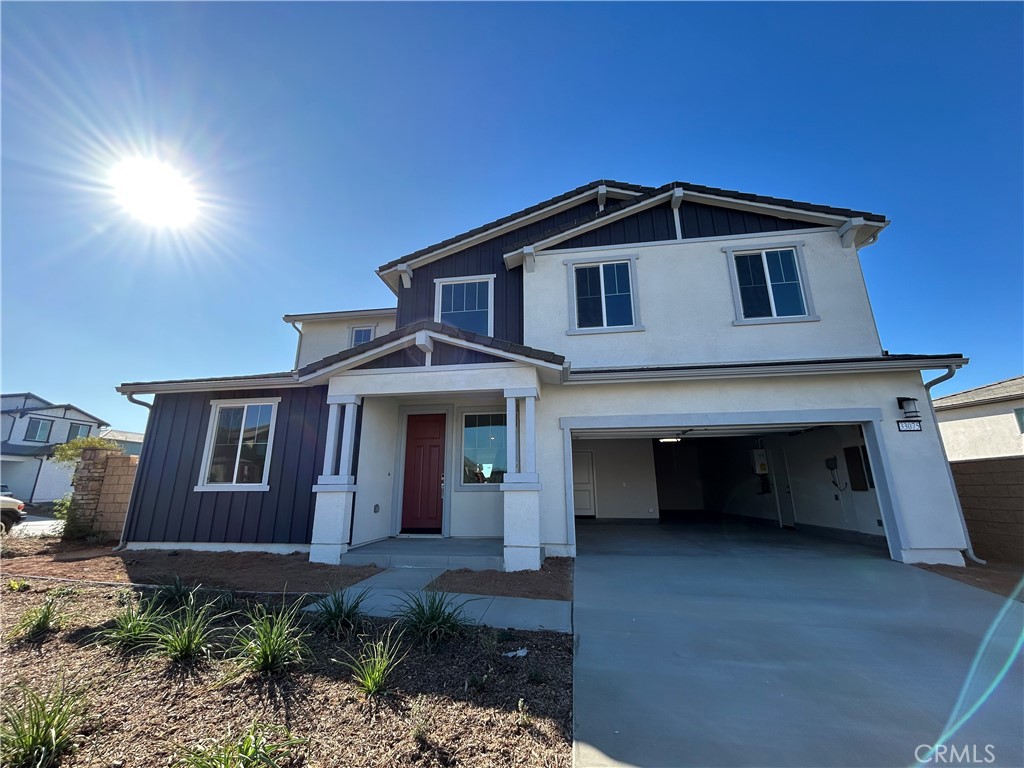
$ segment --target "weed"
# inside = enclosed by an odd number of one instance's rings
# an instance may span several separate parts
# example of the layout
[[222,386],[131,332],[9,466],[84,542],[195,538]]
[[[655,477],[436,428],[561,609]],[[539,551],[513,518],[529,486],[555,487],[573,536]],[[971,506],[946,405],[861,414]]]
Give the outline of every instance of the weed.
[[130,652],[147,644],[158,627],[161,612],[156,604],[148,600],[142,600],[137,603],[133,602],[124,607],[113,619],[113,626],[97,633],[98,641],[115,647],[122,652]]
[[401,645],[402,632],[397,637],[393,635],[396,624],[392,626],[375,640],[365,639],[358,653],[354,656],[346,652],[348,662],[342,662],[350,671],[355,685],[368,698],[385,693],[387,680],[406,656],[409,651],[403,651]]
[[257,604],[248,614],[249,623],[240,629],[236,636],[233,648],[233,654],[240,669],[261,674],[276,674],[292,666],[301,664],[309,650],[304,640],[310,635],[301,626],[301,602],[297,601],[291,605],[269,610],[263,604]]
[[124,607],[135,604],[139,594],[132,588],[121,588],[116,591],[115,596],[116,601],[119,606]]
[[256,768],[261,765],[271,768],[289,760],[295,747],[305,744],[305,740],[293,736],[285,729],[254,722],[240,737],[204,747],[184,747],[184,756],[178,759],[175,765],[184,768]]
[[425,711],[422,694],[416,698],[411,706],[410,711],[411,730],[410,734],[415,741],[421,744],[427,742],[432,723]]
[[365,615],[361,609],[361,605],[369,594],[369,589],[364,589],[351,595],[341,588],[331,591],[325,598],[316,603],[317,612],[315,620],[317,626],[340,640],[349,636],[357,631],[362,625]]
[[38,640],[48,632],[58,630],[66,615],[61,611],[58,601],[48,595],[42,605],[31,608],[24,612],[8,634],[8,640],[13,641],[21,639],[32,641]]
[[497,655],[498,649],[498,642],[497,633],[492,630],[488,630],[481,633],[479,638],[480,646],[488,660],[494,659]]
[[22,592],[30,589],[30,584],[27,580],[18,578],[13,578],[8,580],[7,585],[7,589],[12,592]]
[[398,615],[406,630],[420,643],[431,650],[445,640],[462,632],[470,623],[464,614],[465,601],[457,604],[453,595],[437,592],[425,592],[423,593],[408,593],[400,599],[401,605]]
[[516,724],[520,727],[527,727],[531,725],[533,721],[532,715],[529,713],[529,709],[524,700],[525,699],[520,698],[517,703]]
[[6,696],[0,707],[1,722],[0,731],[0,763],[11,768],[47,768],[56,764],[62,756],[74,748],[74,738],[86,712],[84,697],[79,692],[70,690],[60,681],[55,688],[43,695],[24,686],[20,687],[20,697]]
[[197,606],[194,600],[189,600],[184,607],[175,612],[168,614],[157,624],[147,638],[145,646],[175,662],[187,662],[210,656],[212,649],[214,631],[213,624],[215,615],[210,605]]
[[490,674],[485,674],[481,676],[473,673],[466,680],[464,686],[464,691],[468,693],[471,690],[476,693],[482,692],[486,687],[490,678]]
[[47,591],[47,595],[56,598],[65,598],[80,594],[81,590],[71,586],[66,585],[53,588]]

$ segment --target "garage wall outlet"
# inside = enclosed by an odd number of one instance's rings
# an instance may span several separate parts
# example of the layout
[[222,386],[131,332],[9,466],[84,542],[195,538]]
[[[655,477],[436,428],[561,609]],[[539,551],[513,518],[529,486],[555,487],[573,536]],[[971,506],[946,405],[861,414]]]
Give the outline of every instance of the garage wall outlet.
[[877,519],[877,526],[880,527],[884,527],[882,519]]
[[839,502],[840,498],[838,494],[834,494],[834,500]]

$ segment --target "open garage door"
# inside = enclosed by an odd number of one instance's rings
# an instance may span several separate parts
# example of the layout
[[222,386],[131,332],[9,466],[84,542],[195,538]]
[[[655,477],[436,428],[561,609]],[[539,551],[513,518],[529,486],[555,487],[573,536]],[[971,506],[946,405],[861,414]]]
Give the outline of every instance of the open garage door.
[[885,518],[864,429],[860,424],[799,424],[787,425],[572,430],[573,470],[588,468],[585,485],[574,478],[574,492],[584,491],[587,503],[574,505],[578,523],[642,521],[725,530],[756,527],[793,530],[885,548],[886,542]]

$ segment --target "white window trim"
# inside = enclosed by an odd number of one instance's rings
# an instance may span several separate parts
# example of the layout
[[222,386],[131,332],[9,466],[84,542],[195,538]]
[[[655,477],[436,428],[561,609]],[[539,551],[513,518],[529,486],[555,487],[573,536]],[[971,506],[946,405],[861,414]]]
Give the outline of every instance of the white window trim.
[[355,341],[355,333],[359,330],[370,330],[370,339],[367,341],[372,341],[376,336],[377,323],[363,325],[352,326],[349,331],[349,348],[356,346]]
[[495,306],[494,305],[494,282],[497,274],[464,276],[448,278],[438,278],[434,279],[435,286],[434,309],[434,322],[441,323],[441,296],[442,286],[461,283],[487,282],[488,290],[488,325],[487,336],[494,337]]
[[[570,327],[566,330],[566,335],[581,335],[645,331],[641,321],[637,271],[638,254],[626,254],[599,258],[587,256],[562,260],[567,269],[567,288],[568,292]],[[575,271],[577,267],[601,266],[613,263],[628,263],[629,267],[633,324],[626,326],[583,328],[578,327],[578,308],[575,289]],[[599,270],[602,288],[602,310],[604,313],[603,269]]]
[[[47,443],[52,435],[54,420],[34,416],[30,416],[25,431],[24,439],[26,442]],[[28,437],[29,432],[28,432],[33,420],[37,421],[41,423],[45,423],[49,425],[45,437],[41,439],[37,437]],[[36,435],[38,435],[38,431],[37,429]]]
[[[201,465],[199,483],[193,490],[197,492],[269,492],[268,478],[273,455],[273,447],[278,409],[281,397],[255,398],[211,400],[208,428]],[[259,484],[207,483],[218,411],[220,407],[241,406],[246,405],[272,405],[272,411],[267,450],[267,460],[264,470],[263,482]]]
[[[814,309],[803,250],[804,242],[794,241],[747,246],[726,246],[721,249],[726,255],[727,268],[729,272],[734,304],[735,318],[733,322],[734,326],[813,322],[821,321]],[[801,294],[804,302],[805,314],[797,316],[775,316],[774,298],[765,256],[766,251],[790,249],[794,251]],[[760,253],[769,289],[769,299],[773,314],[769,317],[749,318],[744,317],[735,259],[736,255]]]
[[458,460],[459,482],[453,485],[456,492],[487,493],[501,492],[501,483],[485,483],[463,484],[463,464],[465,453],[464,435],[465,427],[465,415],[497,415],[506,416],[506,407],[504,403],[496,403],[489,407],[484,406],[468,408],[461,408],[457,410],[456,418],[458,427],[458,436],[457,440],[458,450],[457,456]]

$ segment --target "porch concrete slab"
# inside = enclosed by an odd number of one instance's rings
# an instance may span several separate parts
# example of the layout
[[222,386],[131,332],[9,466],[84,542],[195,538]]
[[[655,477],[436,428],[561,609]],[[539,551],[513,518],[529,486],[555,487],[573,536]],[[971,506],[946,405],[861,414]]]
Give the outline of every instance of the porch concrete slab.
[[[935,743],[953,713],[977,652],[984,647],[964,701],[979,707],[947,744],[962,748],[976,745],[978,758],[1000,766],[1024,766],[1024,669],[1017,644],[1024,629],[1024,605],[886,558],[869,547],[812,538],[784,531],[679,526],[580,526],[575,574],[574,765],[578,768],[601,766],[914,766],[919,745]],[[1007,673],[989,694],[984,692],[1007,664]]]
[[403,568],[390,568],[361,581],[351,587],[357,590],[369,587],[369,588],[396,589],[410,591],[416,591],[421,590],[444,572],[444,568],[401,567]]
[[357,566],[375,565],[384,568],[400,567],[454,569],[465,568],[471,570],[503,570],[503,539],[495,538],[468,539],[433,537],[393,537],[352,548],[341,557],[341,564]]
[[494,597],[481,622],[488,626],[499,628],[510,628],[528,630],[545,630],[566,633],[572,632],[572,602],[566,601],[500,597]]

